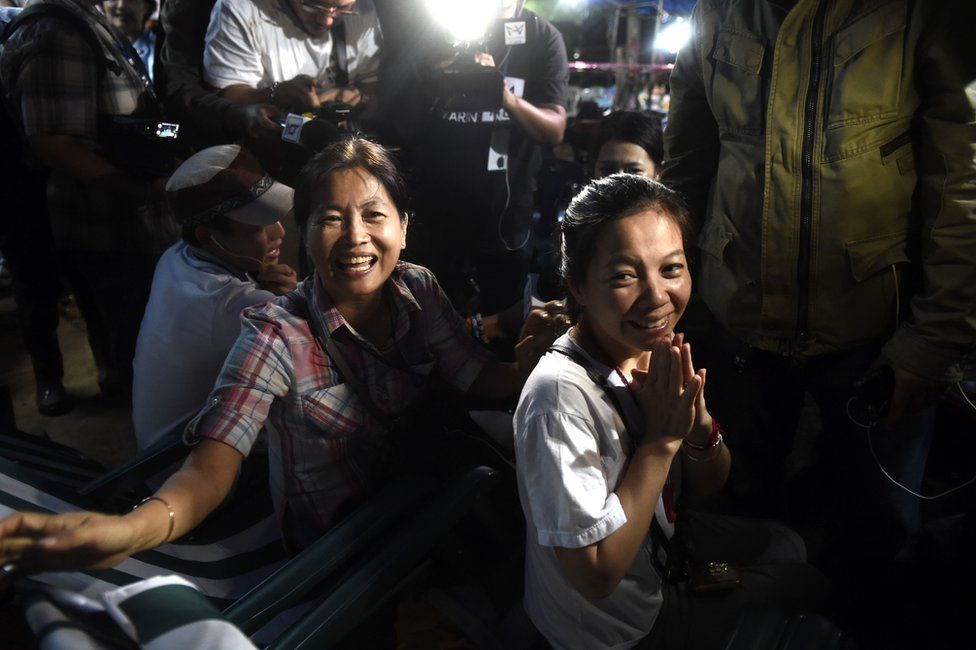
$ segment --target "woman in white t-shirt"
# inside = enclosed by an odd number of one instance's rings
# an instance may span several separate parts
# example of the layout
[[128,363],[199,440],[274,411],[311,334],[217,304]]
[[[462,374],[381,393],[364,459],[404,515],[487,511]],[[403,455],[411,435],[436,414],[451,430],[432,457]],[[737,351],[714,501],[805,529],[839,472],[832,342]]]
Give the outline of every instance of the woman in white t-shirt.
[[[645,177],[620,173],[590,184],[572,201],[562,225],[562,276],[569,290],[568,305],[574,325],[539,363],[526,384],[515,416],[517,469],[520,495],[527,522],[526,609],[538,629],[556,648],[713,647],[725,637],[741,608],[769,601],[788,612],[813,607],[824,593],[822,576],[806,565],[804,545],[796,534],[777,524],[690,513],[676,529],[676,502],[682,486],[694,492],[711,492],[724,485],[732,459],[704,402],[705,369],[694,369],[690,345],[673,331],[690,298],[691,284],[684,244],[691,218],[677,194]],[[729,589],[706,598],[694,597],[688,583],[676,580],[678,549],[695,540],[695,558],[754,565],[739,572],[722,564],[710,564],[712,582],[728,581]]]

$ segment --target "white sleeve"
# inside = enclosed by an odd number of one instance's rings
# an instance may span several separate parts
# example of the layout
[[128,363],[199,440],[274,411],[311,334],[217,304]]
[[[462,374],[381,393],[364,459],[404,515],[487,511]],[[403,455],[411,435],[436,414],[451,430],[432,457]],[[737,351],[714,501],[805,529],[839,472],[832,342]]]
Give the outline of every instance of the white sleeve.
[[609,485],[592,422],[580,416],[558,412],[540,413],[524,423],[524,430],[517,436],[518,456],[517,470],[523,476],[523,484],[540,545],[579,548],[593,544],[607,537],[626,523],[626,516],[616,495]]
[[378,80],[383,40],[381,28],[375,9],[357,16],[351,16],[346,19],[347,37],[350,58],[349,63],[350,82],[356,84],[374,83]]
[[[260,44],[257,39],[256,26],[253,17],[249,19],[246,13],[250,5],[250,0],[243,3],[238,0],[218,0],[212,10],[206,36],[203,62],[205,82],[218,90],[234,84],[244,84],[256,88],[264,76]],[[251,27],[247,27],[250,20]]]
[[211,343],[215,348],[229,351],[239,336],[241,329],[241,312],[246,308],[264,305],[276,298],[274,294],[258,287],[255,283],[233,279],[221,291],[220,299],[213,301],[214,307],[214,312]]

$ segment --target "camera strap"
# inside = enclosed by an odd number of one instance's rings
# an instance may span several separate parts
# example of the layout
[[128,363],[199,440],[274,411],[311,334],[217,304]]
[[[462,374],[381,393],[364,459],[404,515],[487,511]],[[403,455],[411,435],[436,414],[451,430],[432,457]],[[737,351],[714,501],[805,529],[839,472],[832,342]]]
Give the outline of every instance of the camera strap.
[[348,60],[346,48],[346,31],[344,21],[338,20],[330,29],[330,33],[332,41],[332,59],[334,64],[335,80],[336,87],[349,86]]

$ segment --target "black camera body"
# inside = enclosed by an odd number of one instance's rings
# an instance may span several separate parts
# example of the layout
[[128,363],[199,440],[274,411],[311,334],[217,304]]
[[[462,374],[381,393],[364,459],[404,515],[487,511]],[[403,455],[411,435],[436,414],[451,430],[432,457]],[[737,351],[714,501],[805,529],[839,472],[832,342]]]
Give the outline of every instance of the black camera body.
[[97,125],[100,141],[104,148],[106,157],[117,167],[124,169],[140,177],[151,178],[168,176],[176,166],[176,161],[189,153],[179,139],[179,124],[150,118],[121,115],[104,115],[99,117]]
[[474,53],[487,50],[481,43],[464,42],[453,47],[454,60],[435,80],[435,94],[440,98],[442,109],[449,111],[496,111],[502,107],[504,80],[501,73],[498,69],[481,65],[474,60]]

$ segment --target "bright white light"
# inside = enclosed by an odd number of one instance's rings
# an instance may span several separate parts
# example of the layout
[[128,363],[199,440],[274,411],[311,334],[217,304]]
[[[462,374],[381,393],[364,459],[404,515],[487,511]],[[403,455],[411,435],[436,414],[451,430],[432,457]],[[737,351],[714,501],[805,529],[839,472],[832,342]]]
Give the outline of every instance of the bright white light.
[[691,25],[681,17],[663,27],[655,39],[654,44],[654,49],[663,50],[672,53],[677,53],[691,38],[692,34]]
[[558,5],[570,8],[577,8],[581,5],[583,0],[558,0]]
[[500,0],[425,0],[431,16],[447,30],[456,43],[466,41],[470,42],[481,40],[490,22],[497,16],[500,6]]

